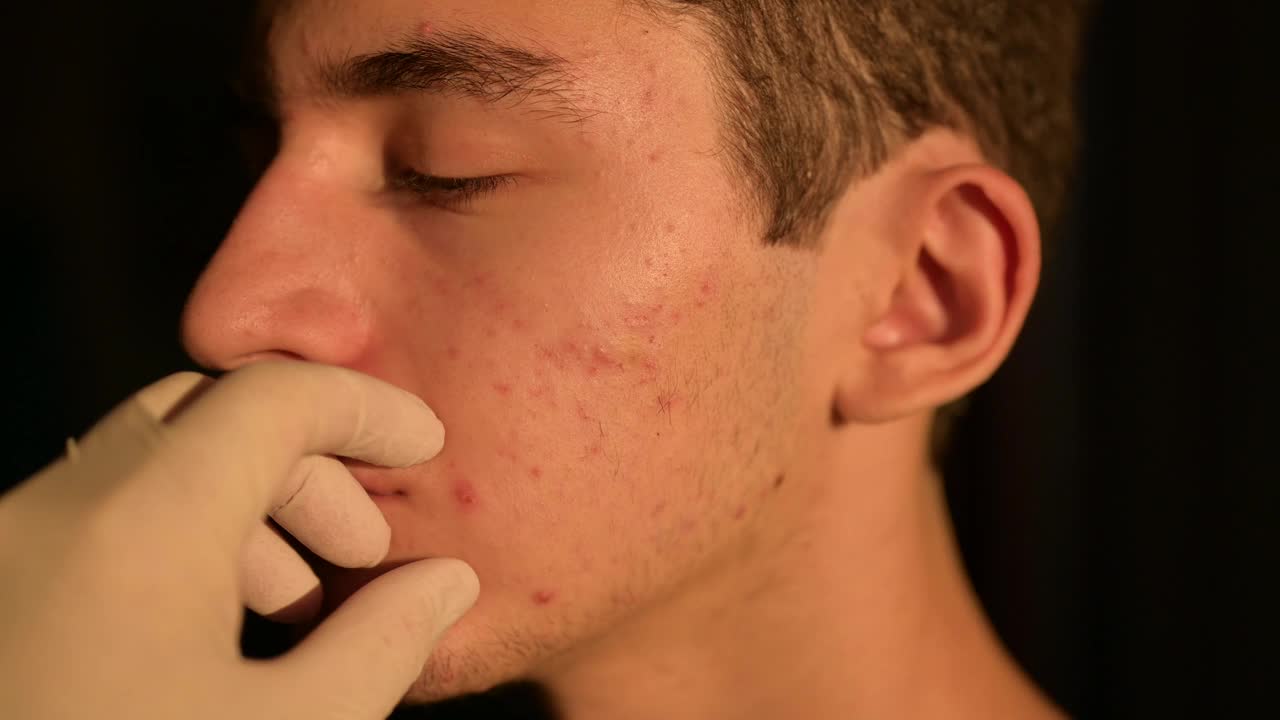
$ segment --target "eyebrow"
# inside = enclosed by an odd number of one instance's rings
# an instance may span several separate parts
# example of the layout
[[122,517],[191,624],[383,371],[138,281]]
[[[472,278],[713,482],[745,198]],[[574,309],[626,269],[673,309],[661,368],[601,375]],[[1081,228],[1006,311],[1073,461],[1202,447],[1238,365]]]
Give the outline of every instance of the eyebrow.
[[357,99],[420,92],[475,98],[490,103],[529,104],[546,116],[575,121],[585,120],[589,115],[580,109],[573,75],[566,60],[550,52],[507,45],[475,33],[454,34],[438,32],[426,37],[405,39],[381,51],[320,62],[313,75],[313,91],[324,97],[339,99]]

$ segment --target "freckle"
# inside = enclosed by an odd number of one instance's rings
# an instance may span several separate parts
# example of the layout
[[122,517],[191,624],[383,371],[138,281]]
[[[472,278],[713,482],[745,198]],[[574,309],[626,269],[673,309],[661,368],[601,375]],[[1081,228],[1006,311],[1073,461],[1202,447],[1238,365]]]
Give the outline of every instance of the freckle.
[[453,490],[455,498],[459,504],[467,508],[472,507],[476,504],[477,500],[476,494],[474,488],[466,478],[459,478],[455,481]]
[[532,594],[532,599],[535,604],[540,606],[544,606],[552,602],[555,598],[555,593],[548,590],[539,590]]
[[535,467],[530,468],[530,474],[532,478],[539,479],[543,476],[543,472],[542,468],[538,466],[533,466]]
[[513,389],[511,384],[499,382],[493,384],[493,388],[501,397],[511,397]]

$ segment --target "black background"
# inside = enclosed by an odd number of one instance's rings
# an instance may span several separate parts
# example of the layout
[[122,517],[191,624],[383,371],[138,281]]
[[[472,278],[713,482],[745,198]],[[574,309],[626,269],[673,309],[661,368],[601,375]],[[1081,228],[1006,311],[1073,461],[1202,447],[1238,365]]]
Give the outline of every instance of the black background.
[[[1081,110],[1086,137],[1077,197],[1046,266],[1043,289],[1024,336],[1000,374],[977,394],[948,462],[949,492],[970,573],[1002,636],[1033,676],[1074,715],[1088,717],[1223,717],[1267,707],[1276,674],[1277,458],[1275,448],[1274,265],[1277,147],[1273,33],[1258,3],[1152,3],[1143,9],[1115,0],[1103,3],[1090,34]],[[244,4],[232,2],[75,2],[3,10],[3,187],[5,376],[4,452],[0,488],[36,471],[127,393],[188,363],[177,343],[181,303],[252,183],[237,157],[236,118],[228,83],[237,56]]]

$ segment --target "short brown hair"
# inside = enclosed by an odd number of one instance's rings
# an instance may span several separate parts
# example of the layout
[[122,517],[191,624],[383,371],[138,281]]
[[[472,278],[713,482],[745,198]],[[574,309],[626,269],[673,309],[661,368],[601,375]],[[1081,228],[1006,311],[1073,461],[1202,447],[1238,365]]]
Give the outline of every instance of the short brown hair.
[[1073,105],[1077,53],[1087,0],[638,0],[647,8],[700,18],[721,46],[716,59],[728,125],[727,140],[740,170],[748,176],[767,226],[764,238],[770,242],[803,241],[813,235],[848,182],[878,170],[896,147],[933,127],[949,127],[973,137],[989,161],[1005,170],[1026,189],[1044,226],[1056,223],[1075,152],[1075,115]]

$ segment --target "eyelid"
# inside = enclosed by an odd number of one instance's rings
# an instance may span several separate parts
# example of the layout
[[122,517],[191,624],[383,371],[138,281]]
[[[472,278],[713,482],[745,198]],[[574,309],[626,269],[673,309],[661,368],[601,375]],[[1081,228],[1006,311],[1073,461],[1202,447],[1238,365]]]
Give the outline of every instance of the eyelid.
[[397,174],[390,183],[393,189],[408,192],[433,206],[447,210],[457,210],[464,209],[477,199],[494,192],[515,181],[515,177],[510,175],[496,175],[473,177],[451,177],[430,175],[410,169],[406,169]]

